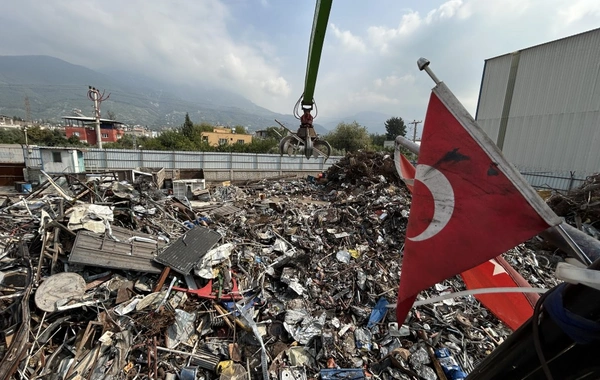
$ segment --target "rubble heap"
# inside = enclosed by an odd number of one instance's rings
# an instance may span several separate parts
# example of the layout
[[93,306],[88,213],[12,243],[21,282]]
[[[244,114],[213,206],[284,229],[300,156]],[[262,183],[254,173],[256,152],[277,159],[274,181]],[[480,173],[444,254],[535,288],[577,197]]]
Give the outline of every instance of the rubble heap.
[[[164,195],[152,185],[101,179],[86,183],[68,181],[70,185],[55,183],[26,197],[6,197],[0,212],[0,378],[172,379],[217,378],[311,378],[334,379],[350,376],[357,379],[375,376],[385,379],[443,379],[439,355],[451,355],[467,373],[511,333],[472,296],[450,299],[415,307],[406,321],[397,321],[388,307],[396,299],[410,196],[398,181],[391,156],[369,153],[348,155],[328,171],[325,185],[303,180],[266,181],[240,186],[217,186],[191,200]],[[521,245],[504,256],[535,286],[550,288],[556,284],[551,262]],[[421,293],[420,300],[465,289],[458,276]]]
[[349,153],[336,163],[329,168],[326,174],[329,181],[329,187],[344,186],[356,186],[369,184],[373,180],[381,182],[381,177],[385,178],[385,180],[391,183],[397,183],[398,177],[395,167],[393,156],[389,154],[378,152],[360,151],[356,153]]
[[548,199],[548,203],[558,216],[564,217],[568,223],[573,225],[600,240],[600,233],[598,223],[600,220],[600,173],[592,176],[587,177],[583,184],[576,189],[565,194],[559,193],[555,193]]

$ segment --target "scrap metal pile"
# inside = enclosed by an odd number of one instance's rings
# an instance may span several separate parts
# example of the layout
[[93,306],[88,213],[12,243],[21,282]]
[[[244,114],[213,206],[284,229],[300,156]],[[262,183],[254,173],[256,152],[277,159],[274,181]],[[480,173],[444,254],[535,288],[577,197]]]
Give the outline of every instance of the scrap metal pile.
[[[414,308],[406,322],[398,321],[388,305],[395,302],[401,267],[401,256],[411,197],[397,178],[392,157],[373,153],[357,153],[340,160],[320,179],[254,182],[238,186],[215,186],[189,200],[169,196],[147,183],[129,183],[100,178],[87,183],[71,182],[70,186],[56,182],[26,197],[7,196],[0,211],[0,379],[235,379],[244,378],[280,379],[337,378],[428,379],[444,378],[442,367],[468,372],[511,333],[472,296],[451,298]],[[521,245],[504,256],[534,286],[550,288],[556,284],[550,259]],[[420,300],[465,289],[458,276],[421,293]]]
[[598,224],[600,220],[600,174],[596,174],[588,177],[580,187],[566,194],[556,193],[551,196],[548,203],[553,209],[557,215],[563,217],[571,224],[584,231],[595,238],[600,239],[600,225]]

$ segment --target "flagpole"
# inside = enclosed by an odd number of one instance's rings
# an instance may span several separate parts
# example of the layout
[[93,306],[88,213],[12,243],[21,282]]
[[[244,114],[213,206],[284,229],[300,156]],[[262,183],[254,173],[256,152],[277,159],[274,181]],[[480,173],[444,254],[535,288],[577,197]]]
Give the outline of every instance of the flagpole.
[[429,67],[430,61],[427,59],[422,57],[418,59],[417,64],[420,71],[425,71],[431,78],[435,83],[436,85],[440,83],[442,83],[441,82]]
[[592,264],[592,261],[575,241],[567,232],[564,228],[562,224],[556,226],[562,236],[571,248],[579,257],[580,261],[588,266]]
[[[573,238],[565,229],[562,225],[554,226],[566,244],[582,263],[589,265],[593,262],[590,258],[582,249]],[[417,64],[420,71],[425,71],[438,86],[441,82],[434,72],[429,68],[430,62],[428,59],[422,57],[417,60]],[[411,152],[414,148],[407,146],[406,142],[402,141],[397,138],[396,143],[407,147]]]

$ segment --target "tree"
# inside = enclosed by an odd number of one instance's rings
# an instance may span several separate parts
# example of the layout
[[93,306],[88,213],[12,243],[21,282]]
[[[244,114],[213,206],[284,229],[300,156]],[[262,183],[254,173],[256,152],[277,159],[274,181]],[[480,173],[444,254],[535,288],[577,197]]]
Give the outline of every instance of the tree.
[[191,120],[188,113],[186,113],[184,123],[181,128],[181,133],[186,137],[189,139],[193,139],[194,137],[194,125]]
[[134,137],[130,134],[124,134],[120,139],[115,142],[107,143],[103,145],[107,149],[137,149],[136,144],[134,140]]
[[234,132],[237,134],[247,134],[246,128],[242,126],[238,125],[234,127]]
[[116,120],[116,116],[117,117],[115,113],[110,110],[109,111],[108,109],[107,114],[108,119],[112,120]]
[[386,140],[386,135],[382,134],[371,134],[370,136],[372,144],[375,147],[377,147],[377,149],[383,149],[384,143]]
[[214,128],[214,126],[208,123],[204,122],[200,123],[202,124],[196,125],[195,124],[195,128],[200,132],[213,132]]
[[0,131],[0,143],[5,144],[25,144],[24,131],[16,128],[5,128],[7,129],[2,128]]
[[385,122],[386,136],[387,140],[394,140],[399,135],[406,136],[406,127],[402,118],[398,117],[392,117]]
[[325,140],[329,142],[334,148],[348,152],[356,151],[362,149],[368,149],[371,145],[371,139],[366,128],[360,125],[355,121],[352,123],[339,123],[335,129],[325,136]]

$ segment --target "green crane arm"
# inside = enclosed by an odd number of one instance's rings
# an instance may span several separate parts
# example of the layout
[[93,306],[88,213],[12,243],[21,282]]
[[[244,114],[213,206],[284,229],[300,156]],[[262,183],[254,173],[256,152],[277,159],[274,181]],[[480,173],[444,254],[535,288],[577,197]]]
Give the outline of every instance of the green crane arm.
[[302,100],[302,107],[312,108],[316,82],[321,55],[326,31],[330,12],[333,0],[317,0],[309,48],[307,66],[304,89]]

